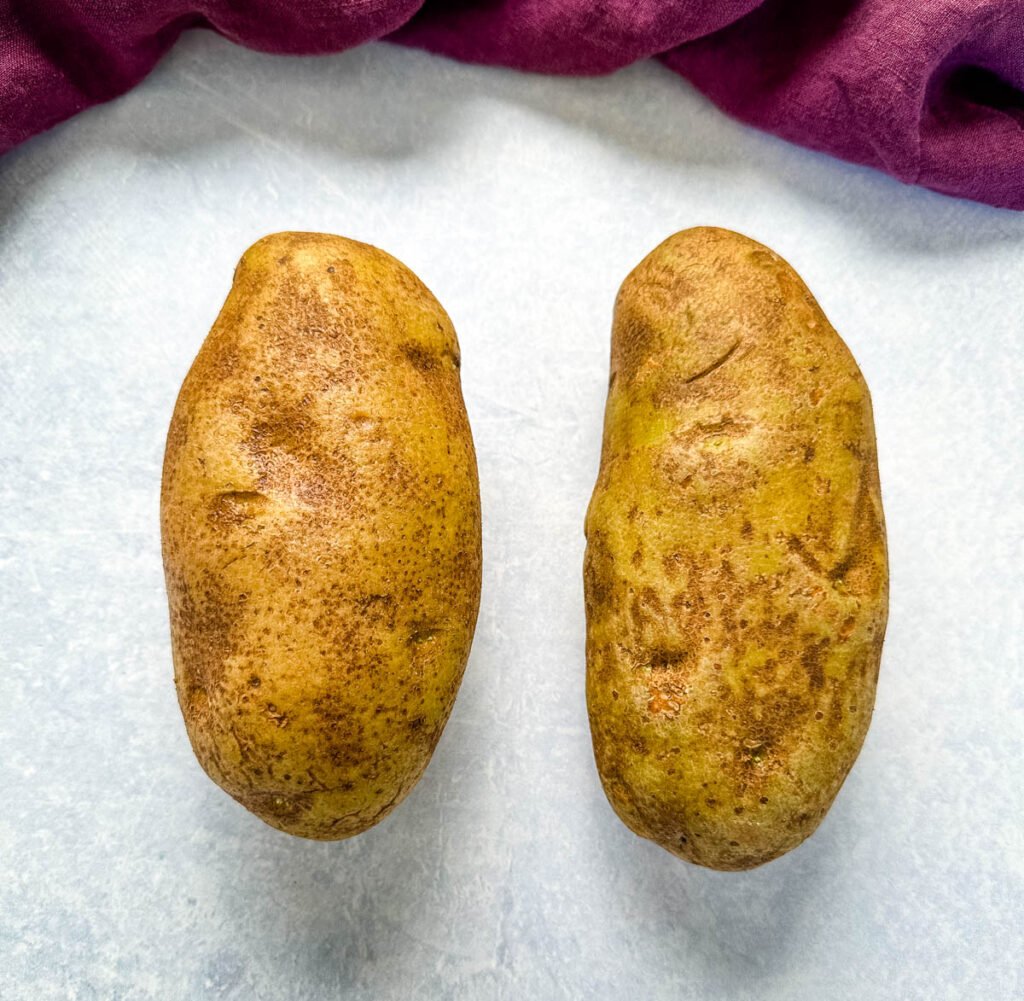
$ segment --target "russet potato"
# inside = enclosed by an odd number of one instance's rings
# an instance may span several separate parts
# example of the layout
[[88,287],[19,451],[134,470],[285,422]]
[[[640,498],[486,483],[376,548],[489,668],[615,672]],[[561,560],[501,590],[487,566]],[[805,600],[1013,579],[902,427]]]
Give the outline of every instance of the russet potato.
[[460,388],[458,343],[450,319],[426,287],[403,264],[376,248],[331,235],[282,232],[259,241],[243,255],[225,305],[185,380],[170,424],[163,475],[161,521],[177,692],[192,746],[204,770],[229,794],[273,827],[312,839],[341,839],[359,833],[387,816],[419,779],[446,724],[466,664],[478,609],[481,567],[481,518],[474,449]]
[[861,748],[871,718],[887,611],[887,557],[870,397],[857,364],[797,274],[771,250],[734,232],[703,227],[676,234],[656,249],[626,278],[616,301],[602,463],[586,521],[587,700],[596,760],[606,795],[629,828],[690,862],[725,870],[749,869],[789,851],[814,831],[831,804]]

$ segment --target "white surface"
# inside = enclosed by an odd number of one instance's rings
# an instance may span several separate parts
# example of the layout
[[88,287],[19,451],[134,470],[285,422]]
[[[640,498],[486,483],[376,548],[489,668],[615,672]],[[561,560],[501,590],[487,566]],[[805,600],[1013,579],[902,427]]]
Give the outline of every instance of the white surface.
[[[1021,646],[1024,217],[942,198],[798,149],[730,123],[679,80],[652,63],[602,80],[555,80],[463,66],[384,45],[321,60],[259,57],[207,35],[190,35],[141,88],[0,159],[0,790],[0,997],[15,999],[413,999],[829,999],[1021,999],[1024,946],[1024,667]],[[583,697],[582,518],[596,472],[613,297],[625,273],[668,233],[697,223],[725,224],[769,243],[799,269],[860,361],[875,400],[892,565],[891,621],[873,726],[859,762],[818,834],[791,855],[749,874],[718,874],[691,867],[627,832],[604,801],[593,765]],[[179,384],[227,292],[236,258],[259,235],[285,227],[335,231],[385,247],[419,273],[453,316],[462,343],[464,388],[478,448],[485,518],[485,591],[472,659],[450,725],[420,786],[382,826],[348,843],[310,844],[276,833],[238,807],[202,774],[189,748],[174,697],[158,537],[158,480],[165,431]]]

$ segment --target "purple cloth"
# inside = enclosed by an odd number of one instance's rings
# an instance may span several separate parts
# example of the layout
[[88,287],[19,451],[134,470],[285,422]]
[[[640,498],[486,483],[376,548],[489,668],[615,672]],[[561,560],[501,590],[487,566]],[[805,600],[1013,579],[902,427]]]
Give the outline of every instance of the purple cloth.
[[621,0],[301,0],[0,0],[0,153],[91,105],[119,95],[140,81],[185,28],[206,26],[246,46],[272,52],[319,53],[339,51],[382,36],[461,59],[548,73],[588,74],[608,72],[641,58],[657,55],[729,114],[788,140],[888,172],[903,181],[997,205],[1024,210],[1024,0]]

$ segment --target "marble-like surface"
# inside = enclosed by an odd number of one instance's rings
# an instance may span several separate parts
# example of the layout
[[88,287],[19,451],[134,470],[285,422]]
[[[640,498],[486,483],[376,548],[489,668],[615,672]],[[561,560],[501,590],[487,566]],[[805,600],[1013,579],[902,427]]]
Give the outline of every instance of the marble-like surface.
[[[0,162],[0,995],[7,1001],[61,999],[373,999],[699,999],[703,1001],[1020,999],[1024,994],[1024,666],[1021,655],[1024,217],[924,193],[738,127],[656,64],[597,80],[554,80],[475,68],[383,45],[320,60],[265,57],[195,33],[135,92],[38,138]],[[892,562],[892,612],[873,727],[859,762],[818,834],[791,855],[749,874],[717,874],[688,866],[627,832],[603,799],[593,765],[583,699],[582,517],[596,471],[613,297],[626,271],[669,232],[701,222],[731,226],[769,243],[799,269],[859,359],[874,395]],[[185,738],[173,691],[156,513],[163,439],[178,385],[225,296],[237,256],[259,235],[282,228],[324,229],[379,244],[416,269],[449,310],[462,339],[464,388],[478,446],[485,517],[485,588],[474,650],[452,721],[420,786],[382,826],[346,844],[302,843],[263,826],[202,775]]]

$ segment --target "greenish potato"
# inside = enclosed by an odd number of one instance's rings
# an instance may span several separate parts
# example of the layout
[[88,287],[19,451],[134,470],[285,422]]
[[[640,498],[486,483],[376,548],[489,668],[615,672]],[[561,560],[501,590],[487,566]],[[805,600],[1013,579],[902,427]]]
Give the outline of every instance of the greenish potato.
[[600,471],[586,520],[587,700],[595,755],[603,787],[615,811],[632,830],[691,862],[722,870],[751,869],[794,848],[818,827],[860,751],[872,713],[887,612],[887,558],[871,402],[858,365],[796,273],[771,250],[738,234],[712,227],[679,232],[659,246],[628,276],[617,298],[612,339],[611,372]]
[[474,448],[459,381],[460,354],[452,322],[412,271],[376,248],[328,234],[280,233],[261,240],[244,254],[225,305],[185,380],[171,420],[163,471],[161,522],[177,693],[194,752],[212,780],[274,828],[304,837],[329,840],[353,836],[381,820],[405,797],[423,773],[448,718],[466,665],[478,610],[481,568],[481,517]]

